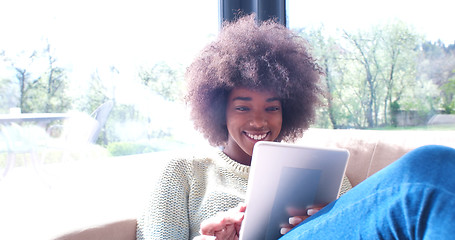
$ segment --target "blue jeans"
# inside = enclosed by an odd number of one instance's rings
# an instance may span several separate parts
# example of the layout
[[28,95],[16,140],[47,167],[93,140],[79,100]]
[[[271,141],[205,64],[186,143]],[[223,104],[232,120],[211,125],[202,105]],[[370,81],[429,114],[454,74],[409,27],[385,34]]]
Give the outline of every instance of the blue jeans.
[[364,181],[341,197],[327,206],[316,214],[302,223],[280,239],[402,239],[455,239],[455,149],[434,145],[417,148]]

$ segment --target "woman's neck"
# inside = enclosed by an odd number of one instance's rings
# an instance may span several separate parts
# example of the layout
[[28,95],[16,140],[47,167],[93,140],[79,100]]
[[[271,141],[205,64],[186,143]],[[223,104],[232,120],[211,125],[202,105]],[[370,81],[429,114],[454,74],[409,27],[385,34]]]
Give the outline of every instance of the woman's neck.
[[250,166],[251,164],[251,159],[252,157],[243,151],[238,145],[228,144],[227,145],[223,150],[223,151],[228,157],[237,162],[244,165]]

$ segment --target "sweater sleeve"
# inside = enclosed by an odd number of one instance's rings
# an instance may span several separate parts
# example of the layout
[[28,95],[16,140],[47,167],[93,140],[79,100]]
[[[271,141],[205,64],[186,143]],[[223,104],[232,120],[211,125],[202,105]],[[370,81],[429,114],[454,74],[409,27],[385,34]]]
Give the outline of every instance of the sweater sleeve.
[[150,199],[144,212],[138,220],[137,235],[137,240],[168,239],[189,239],[188,198],[190,188],[189,175],[191,171],[190,167],[185,160],[171,160],[164,169],[151,195]]
[[342,181],[341,187],[340,188],[339,197],[344,194],[351,189],[352,189],[352,185],[351,185],[350,181],[346,175],[344,175]]

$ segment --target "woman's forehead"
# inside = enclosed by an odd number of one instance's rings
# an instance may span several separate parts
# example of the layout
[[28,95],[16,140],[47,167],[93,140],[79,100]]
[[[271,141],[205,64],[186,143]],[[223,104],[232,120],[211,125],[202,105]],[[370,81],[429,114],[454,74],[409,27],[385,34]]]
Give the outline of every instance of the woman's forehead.
[[255,97],[261,97],[259,98],[278,100],[278,96],[274,91],[265,89],[259,89],[240,87],[235,87],[237,88],[233,88],[229,95],[230,100],[231,99],[236,98]]

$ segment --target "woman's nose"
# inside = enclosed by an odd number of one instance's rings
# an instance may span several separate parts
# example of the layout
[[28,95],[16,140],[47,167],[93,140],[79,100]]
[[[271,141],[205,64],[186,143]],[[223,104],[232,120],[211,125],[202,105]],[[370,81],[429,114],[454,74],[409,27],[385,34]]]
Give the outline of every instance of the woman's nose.
[[267,125],[267,121],[265,115],[261,113],[254,113],[250,121],[250,126],[258,128],[263,127]]

